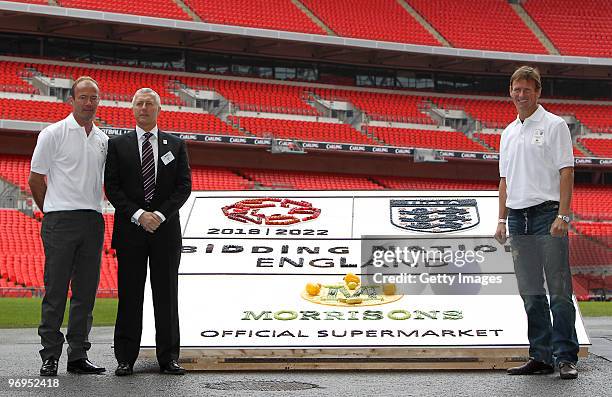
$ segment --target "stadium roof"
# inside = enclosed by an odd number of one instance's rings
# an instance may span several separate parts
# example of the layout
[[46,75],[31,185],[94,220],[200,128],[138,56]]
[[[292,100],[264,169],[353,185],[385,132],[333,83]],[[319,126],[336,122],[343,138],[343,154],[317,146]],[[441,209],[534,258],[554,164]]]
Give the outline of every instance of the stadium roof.
[[480,73],[511,73],[518,63],[537,63],[541,70],[549,76],[587,78],[610,78],[609,71],[612,64],[612,58],[527,54],[443,47],[397,43],[254,28],[205,23],[50,6],[0,1],[0,15],[3,31],[111,42],[169,47],[266,57],[280,57],[290,59],[359,65],[370,67],[405,68],[457,72]]

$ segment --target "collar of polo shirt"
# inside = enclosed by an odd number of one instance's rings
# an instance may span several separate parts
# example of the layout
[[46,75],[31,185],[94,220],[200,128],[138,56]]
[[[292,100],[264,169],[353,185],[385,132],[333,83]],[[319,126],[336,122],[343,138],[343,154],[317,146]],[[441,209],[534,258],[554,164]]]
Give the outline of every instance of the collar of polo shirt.
[[[544,116],[544,111],[545,111],[541,104],[537,106],[539,107],[534,112],[532,115],[525,119],[524,123],[528,121],[533,122],[540,122]],[[515,124],[521,123],[521,121],[519,115],[517,115],[515,122]]]

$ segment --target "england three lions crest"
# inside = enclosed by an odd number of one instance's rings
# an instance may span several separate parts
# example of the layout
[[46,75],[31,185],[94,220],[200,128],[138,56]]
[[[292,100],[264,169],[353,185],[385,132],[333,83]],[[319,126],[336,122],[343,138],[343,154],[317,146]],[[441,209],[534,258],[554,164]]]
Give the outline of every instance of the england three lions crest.
[[433,233],[443,233],[463,230],[471,228],[479,224],[480,220],[476,199],[419,199],[397,200],[390,200],[390,211],[391,223],[395,226],[403,229],[420,232]]

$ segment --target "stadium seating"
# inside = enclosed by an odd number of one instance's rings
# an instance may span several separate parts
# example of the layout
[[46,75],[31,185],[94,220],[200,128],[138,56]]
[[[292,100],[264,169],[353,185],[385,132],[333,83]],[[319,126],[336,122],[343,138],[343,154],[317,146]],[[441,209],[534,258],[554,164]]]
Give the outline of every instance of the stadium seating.
[[374,2],[370,0],[301,0],[305,5],[339,36],[352,37],[375,40],[439,46],[441,45],[428,31],[394,0],[378,0]]
[[612,187],[608,186],[584,185],[576,185],[574,191],[572,202],[572,210],[576,216],[582,219],[599,220],[612,220],[612,214],[609,209],[612,208]]
[[[235,136],[245,135],[211,114],[173,111],[162,111],[159,116],[158,123],[160,129],[168,131],[216,134]],[[0,98],[0,119],[37,121],[46,122],[55,122],[67,116],[72,110],[68,104],[56,102],[50,102],[23,100],[17,100]],[[121,128],[133,128],[135,124],[134,118],[131,108],[99,106],[96,114],[101,126],[109,126]]]
[[569,237],[570,245],[569,249],[570,257],[570,263],[572,267],[578,268],[586,266],[591,267],[598,266],[607,267],[612,265],[612,247],[604,245],[604,243],[572,232],[570,232]]
[[316,88],[315,93],[325,100],[332,101],[343,101],[350,102],[358,108],[366,113],[369,119],[374,120],[397,122],[425,124],[436,124],[428,114],[423,113],[422,109],[428,106],[429,97],[420,95],[411,95],[389,94],[374,92],[321,88]]
[[183,0],[203,21],[211,23],[242,26],[309,33],[325,35],[327,34],[324,30],[313,22],[305,13],[300,10],[289,0],[228,0],[220,1],[198,0]]
[[[233,136],[240,136],[244,134],[225,123],[215,116],[210,114],[173,111],[164,111],[163,109],[158,118],[158,124],[159,128],[165,131],[217,134]],[[127,128],[134,128],[135,124],[134,117],[131,108],[120,108],[116,107],[98,106],[97,117],[106,125],[114,127]]]
[[10,1],[24,3],[36,4],[45,5],[49,5],[49,1],[47,0],[8,0]]
[[182,105],[180,98],[172,92],[175,86],[175,80],[170,75],[144,72],[132,70],[128,71],[116,69],[102,69],[84,66],[72,66],[49,64],[37,64],[33,67],[45,76],[49,77],[66,78],[75,80],[79,77],[84,75],[93,77],[98,83],[100,90],[100,95],[102,99],[122,101],[131,101],[133,94],[139,89],[143,87],[148,87],[154,89],[160,96],[162,104],[177,105]]
[[338,174],[309,172],[245,169],[240,172],[261,186],[275,189],[306,190],[378,190],[384,188],[380,185],[375,183],[365,176],[343,175]]
[[589,128],[592,132],[599,133],[612,133],[612,106],[608,105],[594,105],[558,103],[547,103],[543,106],[548,110],[559,115],[574,115],[578,120]]
[[305,102],[307,98],[306,87],[294,86],[281,84],[261,83],[256,82],[201,78],[193,77],[180,77],[180,81],[193,89],[200,89],[216,91],[237,106],[239,110],[248,111],[305,115],[318,115],[316,109]]
[[195,191],[220,190],[248,190],[253,188],[254,182],[247,179],[227,169],[210,167],[193,166],[191,167],[192,177],[192,190]]
[[[463,110],[468,113],[471,117],[482,122],[483,127],[503,129],[517,117],[515,106],[510,100],[495,100],[474,98],[452,97],[432,97],[431,99],[438,107],[451,110],[452,109]],[[612,106],[569,103],[556,103],[546,102],[542,106],[547,110],[561,116],[574,116],[592,131],[601,133],[612,132]]]
[[25,63],[19,62],[0,61],[0,91],[33,94],[37,94],[39,93],[37,89],[24,80],[24,78],[30,76],[32,73],[26,70],[27,65]]
[[[41,222],[13,209],[0,209],[0,295],[2,287],[10,288],[8,296],[32,296],[32,291],[41,292],[44,285],[44,251],[40,237]],[[101,267],[101,274],[99,288],[100,296],[116,296],[117,283],[116,278],[117,265],[114,253],[110,249],[110,234],[107,229],[105,236],[104,249]],[[112,232],[112,221],[107,214],[105,218],[106,227]],[[18,295],[10,294],[13,289],[27,287],[27,290],[14,292]],[[2,285],[4,281],[8,281],[7,285]]]
[[30,157],[28,156],[13,155],[7,154],[0,154],[0,178],[1,178],[19,187],[22,192],[29,194],[31,193],[29,188],[28,181],[30,170]]
[[448,110],[462,110],[469,114],[472,118],[481,122],[483,127],[488,128],[504,128],[513,120],[517,117],[516,109],[510,99],[504,100],[496,100],[473,98],[451,97],[432,97],[432,102],[439,107]]
[[64,7],[87,9],[110,12],[138,15],[149,16],[163,18],[183,20],[191,20],[188,14],[184,11],[175,3],[171,0],[148,0],[146,5],[129,0],[114,0],[111,2],[106,2],[95,0],[57,0],[58,4]]
[[[499,150],[500,142],[501,138],[501,134],[493,133],[475,133],[474,136],[479,139],[480,139],[486,143],[489,146],[498,152]],[[580,149],[573,145],[573,151],[574,157],[587,157],[587,154],[583,153]]]
[[373,134],[380,140],[388,145],[395,146],[401,146],[419,148],[426,148],[447,150],[489,152],[485,147],[469,138],[461,132],[438,131],[379,127],[369,127],[368,131]]
[[581,144],[595,155],[599,157],[612,158],[612,139],[596,138],[578,138],[578,140]]
[[237,117],[229,116],[229,121],[255,135],[261,137],[265,137],[271,134],[277,138],[288,138],[309,141],[363,144],[374,145],[377,143],[346,124],[330,123],[306,121],[284,120],[262,118],[246,117]]
[[425,178],[403,177],[373,177],[374,180],[388,189],[397,190],[478,190],[498,190],[498,181],[457,180],[449,179]]
[[44,258],[42,244],[39,237],[40,231],[40,223],[15,209],[0,209],[0,277],[19,285],[33,287],[43,285],[43,268]]
[[0,98],[0,119],[32,121],[49,122],[55,122],[66,117],[72,110],[71,106],[67,104],[59,102],[52,102],[33,100],[18,100],[14,99]]
[[507,0],[470,0],[469,4],[462,1],[444,0],[406,0],[409,4],[427,20],[439,33],[455,47],[464,48],[514,52],[546,54],[547,52],[534,34],[511,8]]
[[529,14],[563,55],[583,55],[601,57],[612,57],[612,25],[610,21],[612,17],[612,3],[608,0],[582,0],[578,3],[573,0],[527,0],[523,6]]

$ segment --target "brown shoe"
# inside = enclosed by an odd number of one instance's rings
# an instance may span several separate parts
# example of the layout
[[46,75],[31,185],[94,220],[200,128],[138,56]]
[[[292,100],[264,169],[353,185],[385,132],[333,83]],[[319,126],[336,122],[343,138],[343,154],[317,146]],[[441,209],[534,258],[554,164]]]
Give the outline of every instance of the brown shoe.
[[510,375],[537,375],[550,374],[554,372],[554,366],[532,359],[531,358],[528,362],[521,366],[510,368],[506,371]]

